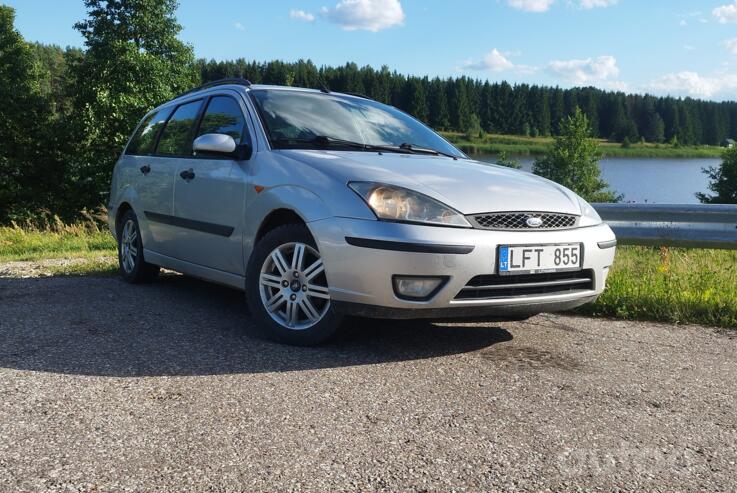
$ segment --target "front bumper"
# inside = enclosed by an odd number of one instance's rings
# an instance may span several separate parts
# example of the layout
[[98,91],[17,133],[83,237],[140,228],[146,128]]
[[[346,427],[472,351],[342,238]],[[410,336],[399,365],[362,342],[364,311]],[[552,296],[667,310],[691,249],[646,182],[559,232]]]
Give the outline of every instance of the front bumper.
[[[589,227],[556,231],[496,231],[426,226],[344,218],[330,218],[308,223],[326,265],[326,273],[336,307],[350,313],[391,318],[453,318],[460,317],[521,318],[545,311],[555,311],[569,309],[593,300],[603,291],[607,275],[614,258],[614,234],[606,224]],[[496,275],[497,247],[504,244],[552,244],[557,243],[583,243],[584,256],[582,268],[594,274],[589,288],[562,293],[539,294],[489,299],[456,299],[457,295],[475,275]],[[449,279],[431,299],[424,301],[413,301],[397,298],[391,281],[394,275],[421,276],[444,276]]]

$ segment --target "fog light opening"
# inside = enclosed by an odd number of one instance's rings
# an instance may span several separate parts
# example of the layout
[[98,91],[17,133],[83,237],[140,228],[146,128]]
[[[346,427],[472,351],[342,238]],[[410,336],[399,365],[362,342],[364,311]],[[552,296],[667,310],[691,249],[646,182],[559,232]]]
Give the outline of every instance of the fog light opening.
[[437,276],[415,276],[395,275],[393,278],[393,285],[395,294],[398,298],[415,301],[423,301],[428,300],[434,296],[440,290],[447,280],[447,277]]

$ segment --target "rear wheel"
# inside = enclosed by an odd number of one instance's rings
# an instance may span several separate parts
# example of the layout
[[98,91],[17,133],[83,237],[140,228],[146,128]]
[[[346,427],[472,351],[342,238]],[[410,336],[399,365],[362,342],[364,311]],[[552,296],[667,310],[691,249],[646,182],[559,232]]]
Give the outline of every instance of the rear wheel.
[[312,345],[321,343],[334,334],[343,318],[333,310],[324,264],[312,236],[304,225],[292,224],[279,227],[266,234],[257,244],[251,257],[247,274],[247,298],[251,312],[269,336],[281,342],[299,345]]
[[160,268],[155,265],[147,263],[144,258],[143,247],[139,226],[136,215],[132,210],[127,210],[123,215],[119,223],[118,230],[118,254],[120,274],[125,281],[132,283],[137,283],[149,281],[153,279],[158,275]]

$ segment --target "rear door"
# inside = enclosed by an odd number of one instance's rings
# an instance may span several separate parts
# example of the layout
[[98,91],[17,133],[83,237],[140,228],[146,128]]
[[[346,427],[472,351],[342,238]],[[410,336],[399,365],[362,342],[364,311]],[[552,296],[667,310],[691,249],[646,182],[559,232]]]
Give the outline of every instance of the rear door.
[[161,131],[172,112],[173,107],[168,107],[152,113],[145,118],[137,130],[127,147],[124,159],[126,160],[131,174],[131,183],[137,197],[136,210],[139,220],[143,242],[146,248],[157,252],[161,251],[161,246],[171,235],[170,226],[160,223],[151,223],[145,218],[148,213],[167,215],[171,213],[173,205],[174,172],[175,168],[173,163],[162,160],[154,155],[157,140]]
[[[200,155],[179,161],[179,167],[176,174],[174,192],[174,216],[186,219],[186,241],[177,241],[177,254],[179,258],[202,266],[244,276],[242,237],[247,181],[246,170],[247,162],[239,162],[229,157]],[[245,115],[246,110],[238,95],[218,94],[209,98],[194,137],[209,133],[227,134],[233,137],[237,144],[250,142]]]

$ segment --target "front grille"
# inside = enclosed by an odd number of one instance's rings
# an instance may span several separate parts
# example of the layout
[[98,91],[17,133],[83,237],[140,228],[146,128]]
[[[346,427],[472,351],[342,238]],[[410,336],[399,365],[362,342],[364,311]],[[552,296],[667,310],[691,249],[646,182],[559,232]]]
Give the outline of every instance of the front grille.
[[[543,212],[499,212],[493,213],[477,214],[469,216],[473,224],[477,227],[482,229],[499,230],[542,230],[567,229],[575,227],[577,223],[578,216],[570,214]],[[534,228],[527,225],[526,220],[532,217],[541,218],[542,224]]]
[[472,300],[510,298],[524,296],[550,294],[561,294],[594,289],[594,277],[592,269],[582,271],[515,275],[480,275],[473,278],[456,296],[455,300]]

